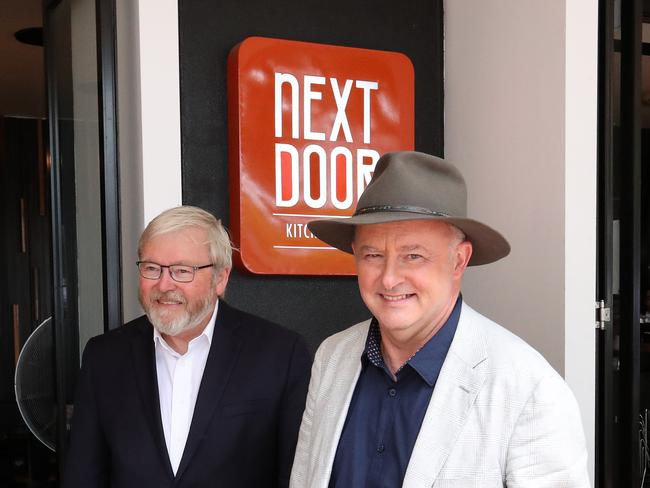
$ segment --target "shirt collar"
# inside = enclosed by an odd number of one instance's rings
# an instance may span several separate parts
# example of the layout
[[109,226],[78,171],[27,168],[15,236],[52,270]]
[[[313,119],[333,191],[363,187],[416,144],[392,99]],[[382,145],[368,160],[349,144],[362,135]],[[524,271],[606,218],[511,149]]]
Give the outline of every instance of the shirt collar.
[[[456,331],[462,305],[462,296],[459,294],[451,313],[439,331],[423,346],[398,370],[397,375],[407,364],[415,370],[430,387],[434,386]],[[365,366],[369,362],[375,366],[388,372],[381,350],[381,332],[377,319],[373,317],[371,322],[361,363]]]
[[[188,346],[188,352],[189,350],[189,345],[193,344],[196,341],[207,339],[209,345],[211,345],[216,321],[216,317],[219,306],[219,300],[217,299],[214,310],[208,323],[201,334],[195,338],[191,340]],[[154,344],[161,346],[171,352],[175,352],[166,342],[159,331],[154,326],[153,331],[153,336]]]

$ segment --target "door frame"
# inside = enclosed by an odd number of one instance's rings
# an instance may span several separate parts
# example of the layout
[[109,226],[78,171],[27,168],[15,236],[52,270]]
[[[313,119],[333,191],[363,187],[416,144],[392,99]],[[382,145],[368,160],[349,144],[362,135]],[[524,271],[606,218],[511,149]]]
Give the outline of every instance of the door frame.
[[[640,396],[640,328],[636,326],[640,321],[641,173],[641,79],[643,6],[641,0],[620,2],[621,40],[614,43],[614,0],[601,0],[599,7],[599,59],[598,232],[597,298],[604,301],[619,325],[619,353],[615,352],[614,319],[598,332],[597,383],[596,469],[596,486],[606,488],[617,486],[638,487],[640,460],[638,443]],[[614,51],[620,49],[620,123],[617,142],[614,136],[614,116],[612,106],[612,72]],[[614,301],[613,278],[613,263],[618,257],[620,290],[618,303]],[[613,243],[615,238],[613,224],[617,212],[619,223],[619,256],[614,256]],[[615,181],[620,185],[618,211],[614,209]]]

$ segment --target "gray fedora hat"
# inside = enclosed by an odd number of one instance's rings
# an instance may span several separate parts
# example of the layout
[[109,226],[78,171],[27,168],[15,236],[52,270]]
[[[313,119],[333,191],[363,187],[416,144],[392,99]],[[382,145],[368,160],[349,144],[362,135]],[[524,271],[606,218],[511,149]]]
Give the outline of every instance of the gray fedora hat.
[[510,245],[500,233],[483,223],[467,218],[467,193],[465,181],[457,168],[440,158],[419,152],[406,151],[386,153],[378,161],[372,178],[359,200],[355,213],[351,218],[342,218],[315,220],[308,223],[309,230],[326,243],[351,254],[355,226],[409,220],[440,220],[450,223],[462,230],[474,247],[469,266],[494,262],[510,254]]

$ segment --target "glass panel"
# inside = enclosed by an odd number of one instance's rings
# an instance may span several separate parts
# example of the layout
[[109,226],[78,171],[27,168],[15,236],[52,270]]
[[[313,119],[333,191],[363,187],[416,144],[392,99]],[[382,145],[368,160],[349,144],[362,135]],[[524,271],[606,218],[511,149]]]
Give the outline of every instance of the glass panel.
[[611,236],[612,240],[611,283],[612,302],[611,307],[611,322],[612,334],[611,339],[612,355],[605,358],[611,362],[612,374],[611,390],[606,393],[614,399],[611,405],[610,417],[606,420],[613,423],[612,435],[607,440],[615,444],[605,451],[612,456],[610,474],[615,480],[614,484],[620,484],[620,458],[622,437],[621,426],[622,411],[620,402],[615,400],[621,398],[621,374],[620,367],[621,361],[620,354],[621,350],[620,285],[620,213],[619,154],[619,148],[621,109],[621,98],[620,94],[621,78],[621,1],[613,0],[614,50],[610,77],[613,95],[611,116],[612,130],[612,168],[610,185],[612,190],[611,199],[612,223]]
[[56,98],[61,189],[61,203],[63,215],[64,236],[63,240],[67,291],[67,302],[72,320],[71,328],[78,328],[78,348],[81,353],[88,339],[103,332],[103,314],[101,208],[99,142],[97,60],[95,5],[94,0],[63,0],[54,9],[51,16],[52,28],[55,38],[54,54],[57,92]]
[[[647,470],[650,458],[648,451],[648,423],[650,407],[650,313],[645,304],[646,289],[650,286],[647,249],[648,241],[647,210],[648,204],[646,152],[650,151],[650,115],[644,99],[650,100],[650,85],[644,73],[650,69],[648,56],[644,55],[639,41],[650,42],[650,26],[643,25],[642,37],[638,37],[642,16],[642,11],[634,11],[631,3],[624,4],[617,0],[610,0],[613,7],[614,41],[610,78],[612,86],[612,110],[610,123],[613,135],[611,155],[612,159],[611,188],[612,192],[611,241],[612,251],[611,268],[612,315],[611,366],[612,384],[606,400],[611,402],[611,415],[605,421],[612,424],[612,435],[606,439],[611,444],[606,451],[611,455],[601,462],[610,463],[611,476],[603,486],[650,486]],[[640,112],[641,127],[636,121]],[[632,47],[639,50],[632,55]]]
[[[644,14],[644,21],[642,33],[643,47],[642,51],[641,72],[642,79],[641,90],[641,118],[642,124],[641,147],[641,198],[640,219],[641,223],[640,236],[640,318],[640,412],[639,437],[641,486],[650,486],[650,447],[648,443],[648,420],[650,420],[650,271],[648,251],[650,228],[648,224],[650,200],[649,182],[650,148],[650,22]],[[644,12],[648,5],[645,1]]]
[[[71,416],[75,381],[78,373],[80,353],[90,337],[103,333],[104,325],[102,232],[98,87],[97,44],[95,0],[61,0],[50,2],[45,11],[45,34],[52,161],[52,217],[55,330],[57,385],[58,429],[57,447],[64,446]],[[58,450],[60,469],[65,459],[65,452]]]

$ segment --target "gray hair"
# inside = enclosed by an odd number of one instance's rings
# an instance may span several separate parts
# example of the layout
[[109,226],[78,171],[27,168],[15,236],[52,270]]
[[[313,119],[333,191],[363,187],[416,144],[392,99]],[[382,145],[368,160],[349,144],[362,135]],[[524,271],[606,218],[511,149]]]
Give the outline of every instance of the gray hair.
[[198,228],[206,231],[207,237],[205,244],[208,244],[210,258],[215,267],[215,273],[223,269],[232,267],[232,253],[233,247],[228,234],[221,222],[210,213],[200,208],[193,206],[180,206],[163,211],[149,223],[143,232],[138,243],[138,252],[139,258],[145,245],[155,236],[185,230],[189,228]]
[[467,239],[466,234],[459,228],[452,224],[448,224],[452,236],[451,239],[451,247],[454,248],[459,244],[463,242]]

